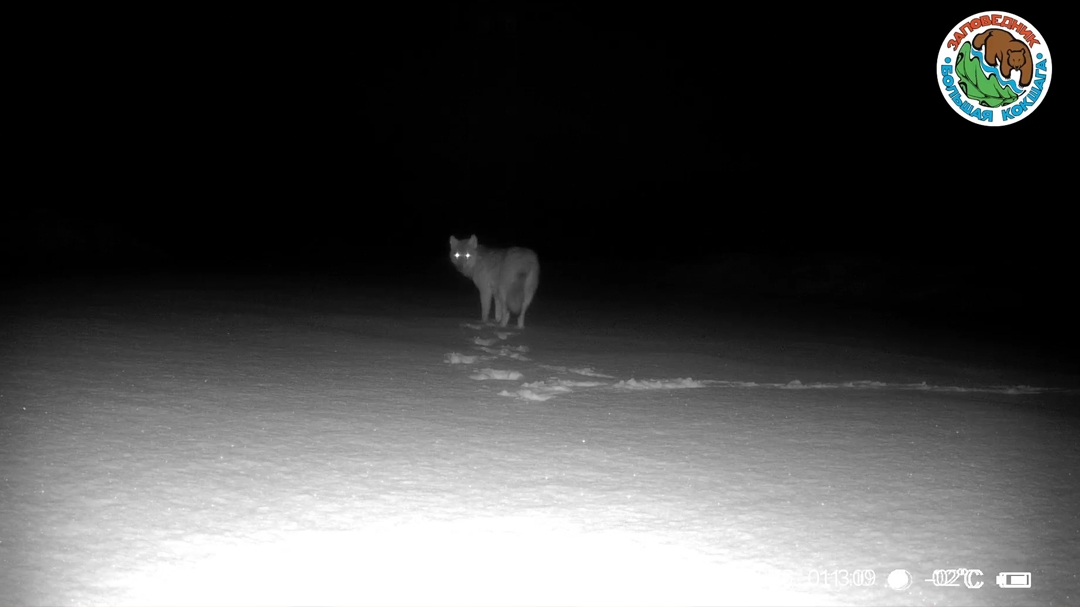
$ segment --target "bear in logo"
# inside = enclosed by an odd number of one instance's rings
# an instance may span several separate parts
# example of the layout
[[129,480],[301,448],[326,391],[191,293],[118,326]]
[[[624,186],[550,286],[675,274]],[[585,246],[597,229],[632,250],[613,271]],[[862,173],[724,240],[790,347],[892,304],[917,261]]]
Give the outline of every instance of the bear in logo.
[[1027,45],[1022,41],[1016,39],[1007,31],[995,28],[987,30],[975,36],[973,43],[974,48],[981,48],[985,46],[984,57],[988,65],[997,65],[1004,78],[1009,78],[1013,69],[1020,71],[1020,87],[1027,87],[1031,82],[1033,74],[1033,65]]

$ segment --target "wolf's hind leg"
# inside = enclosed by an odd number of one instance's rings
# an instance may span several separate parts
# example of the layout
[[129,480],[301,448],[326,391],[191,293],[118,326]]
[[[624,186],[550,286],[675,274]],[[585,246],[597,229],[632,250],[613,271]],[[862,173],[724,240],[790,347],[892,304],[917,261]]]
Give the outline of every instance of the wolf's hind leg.
[[539,269],[536,268],[526,276],[525,282],[523,286],[523,293],[520,313],[518,317],[518,328],[524,328],[524,320],[526,311],[530,305],[538,286]]

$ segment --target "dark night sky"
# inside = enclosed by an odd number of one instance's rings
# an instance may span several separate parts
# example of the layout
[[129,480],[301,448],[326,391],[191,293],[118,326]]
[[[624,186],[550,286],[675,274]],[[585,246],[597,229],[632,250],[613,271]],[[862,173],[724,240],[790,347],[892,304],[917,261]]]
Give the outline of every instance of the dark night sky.
[[[1027,302],[1052,299],[1051,309],[1062,308],[1060,282],[1075,274],[1072,226],[1062,220],[1065,176],[1054,166],[1064,122],[1068,68],[1061,70],[1039,110],[1006,132],[964,124],[940,99],[929,65],[950,26],[973,11],[962,5],[902,18],[893,10],[734,8],[702,13],[697,5],[667,8],[587,3],[412,3],[387,12],[358,9],[345,13],[92,14],[42,20],[30,94],[32,136],[22,156],[34,186],[8,207],[7,272],[31,278],[59,273],[250,272],[334,273],[362,282],[374,276],[428,276],[445,269],[446,238],[477,233],[483,243],[531,245],[556,275],[598,271],[625,285],[681,266],[740,267],[732,275],[797,273],[796,278],[745,280],[788,290],[855,292],[870,282],[889,292],[942,288]],[[1007,7],[1034,22],[1053,46],[1055,65],[1067,66],[1064,25],[1051,8]]]

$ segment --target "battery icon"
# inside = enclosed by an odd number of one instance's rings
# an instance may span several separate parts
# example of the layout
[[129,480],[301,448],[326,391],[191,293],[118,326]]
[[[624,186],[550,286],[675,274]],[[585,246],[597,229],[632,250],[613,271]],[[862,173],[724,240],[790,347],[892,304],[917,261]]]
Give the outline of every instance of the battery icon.
[[1001,588],[1031,588],[1031,572],[999,572],[996,577],[996,584]]

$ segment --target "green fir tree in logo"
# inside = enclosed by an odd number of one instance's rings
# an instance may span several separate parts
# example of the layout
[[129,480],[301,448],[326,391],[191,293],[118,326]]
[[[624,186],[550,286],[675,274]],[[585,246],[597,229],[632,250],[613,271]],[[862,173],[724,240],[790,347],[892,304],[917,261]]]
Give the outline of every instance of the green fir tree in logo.
[[956,60],[955,69],[960,87],[968,98],[974,101],[978,101],[981,106],[995,108],[1011,104],[1017,100],[1018,96],[1011,88],[1002,86],[996,74],[987,74],[983,71],[981,61],[970,54],[971,46],[969,42],[965,42],[959,50]]

